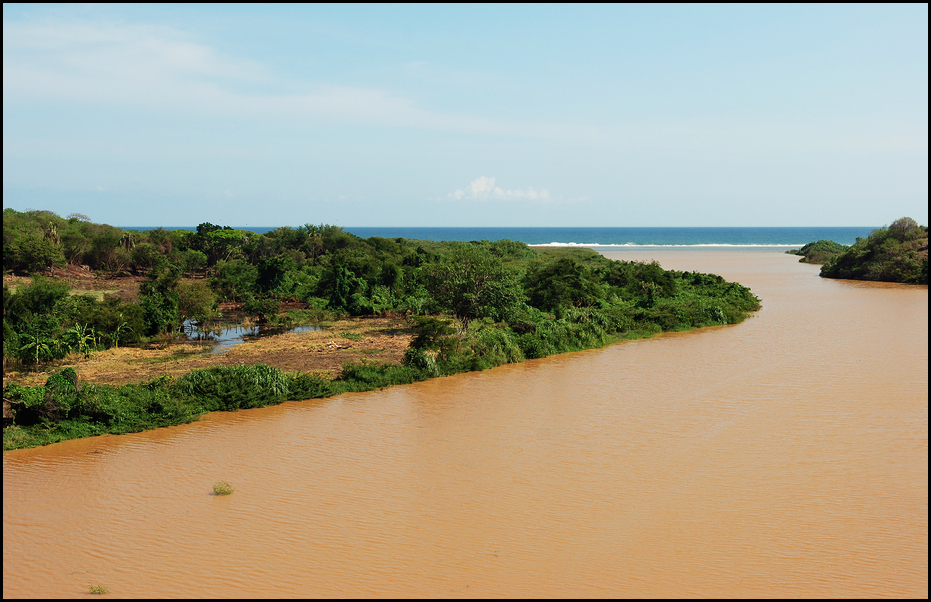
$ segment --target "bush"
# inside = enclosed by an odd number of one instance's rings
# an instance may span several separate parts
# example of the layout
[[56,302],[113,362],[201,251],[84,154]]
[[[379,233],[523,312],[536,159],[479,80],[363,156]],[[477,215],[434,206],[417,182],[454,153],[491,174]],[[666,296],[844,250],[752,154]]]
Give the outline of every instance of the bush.
[[221,496],[229,495],[233,493],[234,489],[228,482],[224,481],[217,481],[213,486],[213,491],[214,495]]
[[805,244],[801,249],[785,251],[789,254],[801,255],[800,262],[815,264],[822,264],[826,263],[839,254],[845,251],[849,247],[829,240],[821,240]]
[[260,407],[281,402],[288,398],[290,382],[288,377],[278,369],[263,364],[249,365],[239,365],[233,366],[215,366],[207,369],[195,370],[177,379],[172,388],[178,395],[197,398],[205,411],[232,410]]
[[243,305],[243,312],[249,315],[255,316],[257,320],[260,324],[265,324],[277,316],[280,309],[280,302],[274,298],[268,297],[253,297],[250,295]]
[[405,351],[402,363],[403,365],[413,367],[427,375],[432,376],[436,376],[439,372],[436,360],[436,354],[416,348],[409,348]]
[[288,400],[303,400],[328,397],[333,394],[333,390],[330,381],[318,374],[301,373],[292,377],[289,387]]
[[210,281],[212,288],[224,299],[232,301],[239,301],[245,299],[248,294],[255,292],[258,275],[258,268],[240,259],[229,261],[219,261],[215,267],[215,274]]
[[398,384],[408,384],[422,380],[427,377],[417,368],[413,366],[383,365],[376,365],[363,362],[345,364],[340,375],[333,383],[335,391],[342,392],[368,391],[387,387]]

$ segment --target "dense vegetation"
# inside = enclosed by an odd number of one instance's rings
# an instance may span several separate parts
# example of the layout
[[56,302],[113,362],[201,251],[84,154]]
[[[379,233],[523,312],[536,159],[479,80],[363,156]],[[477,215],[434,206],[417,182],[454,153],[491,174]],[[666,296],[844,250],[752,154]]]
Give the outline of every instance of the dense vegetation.
[[816,264],[824,264],[845,251],[849,246],[828,240],[819,240],[805,245],[799,249],[789,250],[785,253],[792,254],[801,256],[798,262]]
[[904,217],[893,222],[889,226],[874,230],[867,238],[858,238],[856,243],[826,263],[821,270],[821,277],[908,283],[913,284],[928,284],[928,227],[918,225],[912,218]]
[[401,366],[347,365],[335,380],[304,374],[286,374],[266,366],[217,367],[193,372],[174,381],[163,379],[137,385],[78,387],[77,374],[67,371],[51,377],[45,387],[5,387],[4,398],[10,402],[17,426],[4,432],[4,449],[105,432],[128,432],[188,421],[205,411],[236,409],[376,388],[603,345],[616,340],[713,325],[738,323],[759,307],[759,300],[745,287],[714,275],[663,270],[658,263],[612,261],[588,249],[534,249],[515,241],[438,242],[376,238],[362,239],[333,226],[283,227],[261,235],[204,223],[194,231],[124,231],[73,217],[65,221],[48,212],[18,212],[4,210],[4,266],[20,272],[48,270],[64,261],[83,262],[97,270],[144,275],[138,303],[70,294],[66,283],[39,276],[12,292],[4,286],[4,360],[37,365],[73,353],[175,333],[185,319],[210,320],[220,299],[240,301],[247,312],[266,322],[276,319],[281,298],[304,301],[311,310],[337,315],[371,315],[391,312],[408,315],[415,336]]

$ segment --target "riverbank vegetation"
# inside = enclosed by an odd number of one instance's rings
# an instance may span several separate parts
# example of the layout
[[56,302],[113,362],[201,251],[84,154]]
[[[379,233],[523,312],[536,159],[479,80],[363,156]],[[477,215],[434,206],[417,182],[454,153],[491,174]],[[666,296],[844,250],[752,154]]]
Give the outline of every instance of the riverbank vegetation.
[[[105,433],[124,433],[189,422],[204,412],[239,409],[379,388],[599,346],[623,339],[715,325],[736,324],[759,307],[759,301],[747,288],[715,275],[664,270],[658,263],[612,261],[588,249],[535,249],[517,241],[440,242],[376,238],[362,239],[331,225],[279,228],[262,235],[203,223],[194,231],[127,231],[91,223],[80,215],[64,220],[50,213],[4,211],[4,267],[35,278],[13,289],[4,284],[4,376],[9,366],[37,370],[52,364],[72,364],[48,377],[43,387],[4,382],[4,408],[12,424],[4,429],[4,450]],[[394,316],[404,321],[408,343],[400,362],[353,361],[331,375],[275,368],[262,363],[208,366],[177,376],[166,375],[119,386],[78,380],[81,358],[109,347],[150,344],[176,335],[184,323],[207,323],[216,318],[220,302],[235,303],[260,324],[282,320],[281,303],[300,304],[305,320],[330,320],[343,316]],[[140,278],[137,298],[99,297],[73,290],[55,274],[76,262],[106,277]]]
[[873,230],[867,238],[858,238],[855,244],[835,256],[822,266],[821,277],[892,282],[912,284],[928,284],[928,227],[919,225],[912,218],[904,217],[892,222],[889,226]]
[[824,264],[845,251],[849,246],[828,240],[819,240],[814,242],[809,243],[798,249],[787,250],[786,253],[800,256],[799,262],[803,263],[818,264]]

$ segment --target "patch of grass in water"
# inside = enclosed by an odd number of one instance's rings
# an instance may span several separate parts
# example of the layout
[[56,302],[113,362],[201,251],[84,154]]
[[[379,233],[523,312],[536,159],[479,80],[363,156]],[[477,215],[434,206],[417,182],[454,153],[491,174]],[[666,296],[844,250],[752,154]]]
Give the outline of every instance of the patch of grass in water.
[[213,486],[213,491],[214,495],[222,496],[229,495],[234,491],[233,487],[227,482],[223,481],[217,481]]
[[106,586],[93,584],[88,584],[90,594],[95,594],[99,595],[104,594],[108,594],[109,590]]

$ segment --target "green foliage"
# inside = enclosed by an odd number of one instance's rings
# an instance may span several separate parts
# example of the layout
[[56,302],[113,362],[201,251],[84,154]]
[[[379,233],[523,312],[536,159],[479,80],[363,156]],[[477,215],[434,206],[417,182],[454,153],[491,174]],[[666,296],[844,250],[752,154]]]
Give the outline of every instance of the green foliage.
[[502,317],[518,306],[523,295],[519,284],[513,274],[504,268],[500,259],[488,254],[471,244],[455,245],[447,260],[424,266],[425,286],[440,306],[451,311],[461,324],[461,332],[467,331],[471,320],[482,317]]
[[400,384],[408,384],[422,380],[427,377],[418,368],[408,365],[377,365],[364,362],[362,363],[349,363],[345,364],[339,376],[333,382],[334,392],[350,392],[374,390]]
[[449,336],[455,332],[454,328],[450,327],[449,321],[433,317],[423,317],[415,316],[410,319],[414,332],[417,334],[410,344],[410,348],[419,350],[428,349],[438,349],[444,346],[444,341],[449,341]]
[[[360,295],[365,288],[365,281],[357,277],[342,264],[335,264],[325,278],[321,284],[324,289],[329,289],[329,306],[335,309],[349,309],[353,302],[353,295]],[[357,297],[354,304],[357,309],[361,309],[359,305],[359,298]]]
[[241,258],[228,261],[221,261],[216,264],[213,278],[211,280],[211,286],[224,300],[237,301],[242,300],[248,295],[256,291],[256,284],[258,277],[258,269]]
[[193,371],[179,378],[172,387],[181,395],[197,397],[206,411],[225,410],[232,410],[263,406],[287,400],[289,389],[289,380],[281,371],[262,364],[255,365],[217,366],[205,369]]
[[523,284],[528,297],[528,305],[550,311],[565,307],[590,307],[597,304],[605,296],[602,287],[586,268],[568,258],[563,258],[548,264],[534,264],[526,273]]
[[181,253],[180,262],[183,270],[188,276],[193,277],[201,270],[207,267],[208,263],[208,256],[203,252],[196,249],[189,249]]
[[318,374],[299,373],[293,376],[289,385],[289,390],[288,399],[293,400],[303,400],[327,397],[334,394],[331,385],[331,381]]
[[224,496],[229,495],[233,493],[234,489],[228,482],[224,481],[219,481],[213,484],[213,494],[219,496]]
[[181,269],[178,265],[163,261],[153,268],[149,273],[146,280],[140,284],[140,304],[142,308],[146,335],[152,335],[163,333],[177,332],[180,328],[183,319],[180,311],[181,295],[179,291],[179,279],[181,275]]
[[[607,344],[611,341],[704,326],[737,323],[759,307],[759,300],[746,288],[714,275],[666,271],[658,263],[612,261],[589,249],[534,249],[515,241],[457,243],[356,237],[335,226],[307,225],[256,235],[202,222],[195,232],[159,230],[144,232],[126,231],[72,217],[65,221],[49,212],[4,212],[4,263],[15,263],[19,250],[32,236],[62,248],[69,260],[115,271],[127,267],[148,273],[137,304],[70,294],[66,286],[39,278],[15,291],[4,288],[4,356],[31,364],[62,357],[70,351],[88,354],[103,346],[136,341],[141,337],[176,331],[184,319],[210,320],[220,299],[244,301],[244,310],[264,323],[314,323],[342,314],[365,315],[393,312],[408,314],[415,335],[401,365],[347,364],[335,380],[309,374],[287,374],[264,365],[198,369],[176,380],[161,378],[136,385],[71,387],[56,375],[42,388],[6,388],[16,423],[4,432],[4,448],[28,446],[92,434],[131,432],[194,420],[202,412],[257,407],[290,399],[309,399],[388,386]],[[886,254],[913,243],[921,228],[906,220],[897,220],[886,235],[869,237]],[[309,308],[278,317],[280,299],[306,299]],[[179,282],[182,273],[199,276],[203,269],[210,281]]]
[[439,370],[436,360],[436,353],[425,350],[421,348],[408,348],[405,352],[402,362],[403,366],[411,366],[429,376],[435,376],[439,374]]
[[920,226],[910,218],[900,218],[887,227],[875,230],[865,239],[858,239],[855,244],[823,265],[821,271],[821,277],[894,282],[913,284],[928,284],[928,232],[926,226]]
[[786,251],[787,254],[801,255],[800,262],[815,264],[824,264],[846,250],[849,246],[827,240],[819,240],[805,245],[800,249]]
[[268,297],[252,297],[248,297],[243,305],[243,311],[248,315],[255,316],[260,324],[268,323],[272,318],[276,317],[280,309],[280,302],[274,298]]
[[[65,343],[69,348],[81,353],[88,358],[97,346],[97,339],[95,331],[93,327],[89,327],[87,324],[75,323],[76,324],[64,332],[62,338]],[[128,327],[124,321],[119,328],[122,332]],[[119,338],[119,334],[115,335],[117,342]]]
[[477,329],[471,332],[463,342],[471,351],[474,357],[472,369],[480,370],[508,363],[517,363],[524,360],[524,355],[518,342],[518,337],[511,331],[493,327]]
[[89,592],[91,594],[100,595],[109,593],[109,589],[105,586],[96,584],[88,584]]
[[178,297],[178,310],[181,321],[192,319],[199,323],[204,323],[216,318],[219,305],[218,299],[209,286],[203,281],[188,282],[180,282],[177,287]]
[[26,233],[10,246],[9,251],[11,255],[8,264],[9,269],[17,270],[32,273],[44,271],[55,265],[61,265],[65,263],[64,256],[61,246],[48,239],[32,233]]

